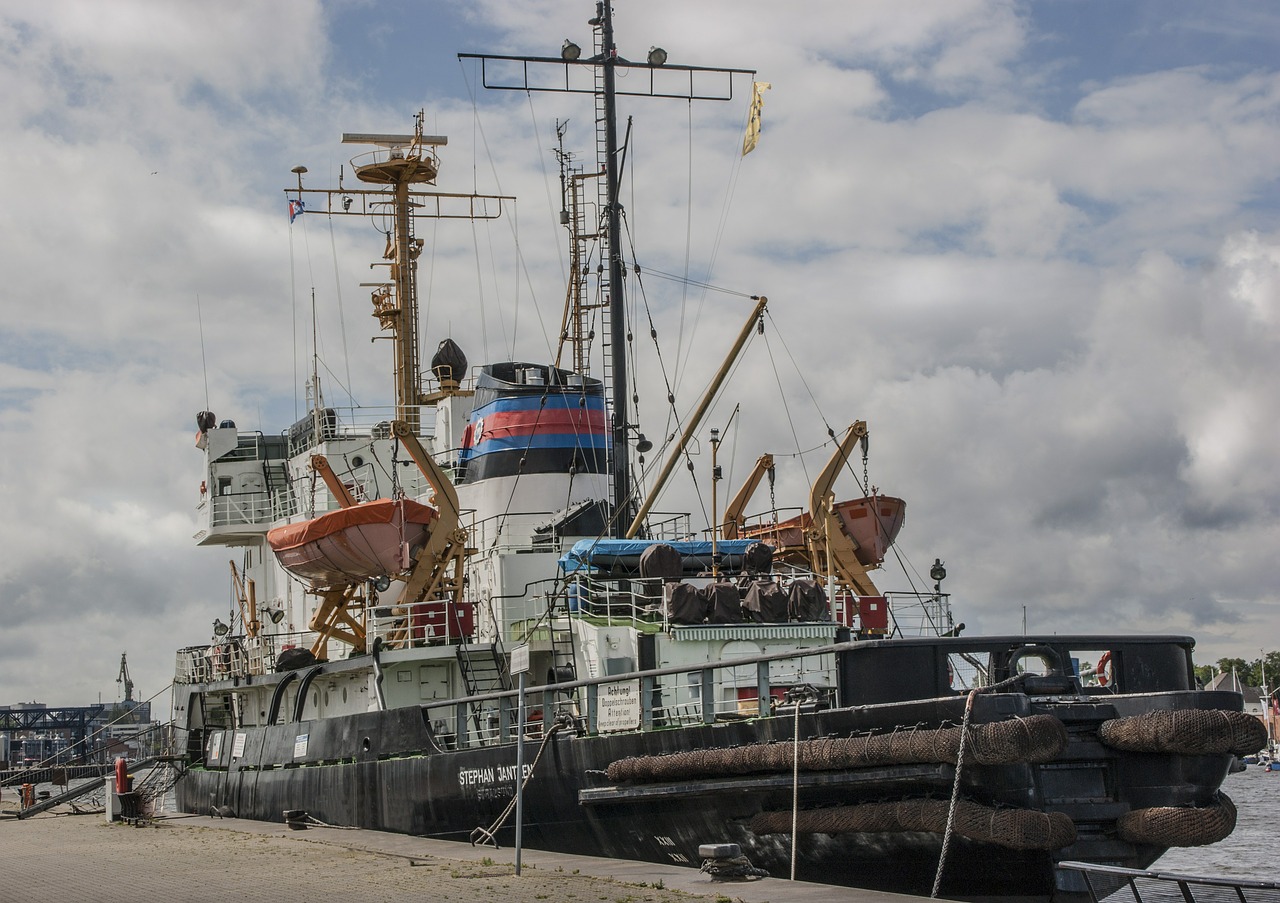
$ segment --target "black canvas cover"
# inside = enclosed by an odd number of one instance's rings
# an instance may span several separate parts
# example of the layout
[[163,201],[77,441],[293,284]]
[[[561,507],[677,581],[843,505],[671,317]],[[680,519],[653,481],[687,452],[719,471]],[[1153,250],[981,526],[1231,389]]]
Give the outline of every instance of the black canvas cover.
[[665,586],[665,600],[667,617],[673,624],[696,624],[705,622],[707,614],[707,601],[697,588],[687,583],[670,583]]
[[769,623],[782,623],[788,621],[790,601],[787,594],[777,583],[767,580],[755,580],[748,586],[743,606],[754,620]]
[[639,567],[641,578],[658,579],[665,581],[672,581],[679,580],[683,571],[683,560],[679,552],[673,547],[664,543],[658,543],[645,550],[641,555],[639,561]]
[[828,602],[824,591],[817,581],[810,579],[796,579],[791,585],[789,595],[790,604],[789,609],[791,619],[803,622],[824,622],[830,620]]
[[708,613],[708,619],[713,623],[740,623],[743,619],[741,599],[737,586],[731,583],[712,583],[703,587],[701,591],[705,599]]
[[771,570],[772,564],[773,548],[762,542],[754,542],[747,547],[743,557],[743,570],[749,574],[768,574]]

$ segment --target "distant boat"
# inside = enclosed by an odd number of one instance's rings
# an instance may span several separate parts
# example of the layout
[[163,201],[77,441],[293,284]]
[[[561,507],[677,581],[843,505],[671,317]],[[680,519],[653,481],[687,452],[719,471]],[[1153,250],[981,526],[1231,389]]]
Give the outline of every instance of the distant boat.
[[308,520],[272,528],[267,535],[267,541],[283,568],[317,586],[328,586],[355,580],[375,579],[404,571],[411,563],[413,550],[424,542],[438,516],[435,508],[407,499],[378,499],[333,511]]

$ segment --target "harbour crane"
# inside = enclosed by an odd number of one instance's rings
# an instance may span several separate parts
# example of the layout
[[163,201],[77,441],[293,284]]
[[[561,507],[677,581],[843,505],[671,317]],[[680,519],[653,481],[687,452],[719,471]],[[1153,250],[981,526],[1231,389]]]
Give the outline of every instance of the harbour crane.
[[117,679],[117,684],[123,684],[124,696],[124,703],[133,703],[133,696],[134,684],[130,676],[127,664],[127,652],[122,653],[119,673]]

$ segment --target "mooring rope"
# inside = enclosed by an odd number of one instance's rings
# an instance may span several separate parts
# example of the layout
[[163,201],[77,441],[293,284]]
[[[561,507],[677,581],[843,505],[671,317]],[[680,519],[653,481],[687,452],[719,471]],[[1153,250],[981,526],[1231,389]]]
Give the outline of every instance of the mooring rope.
[[[514,794],[511,800],[503,811],[498,817],[488,828],[478,827],[471,832],[470,841],[473,846],[479,843],[490,843],[497,849],[496,834],[503,826],[508,818],[514,810],[517,798]],[[536,770],[538,763],[549,743],[556,733],[568,724],[568,716],[560,715],[554,722],[547,731],[543,738],[536,755],[529,769],[528,775],[523,777],[520,787],[521,791],[528,784]],[[523,731],[523,724],[519,727]]]
[[967,695],[960,731],[960,738],[953,783],[940,857],[930,897],[938,898],[953,831],[955,816],[959,801],[959,794],[965,751],[969,743],[968,730],[973,703],[980,692],[995,692],[1022,682],[1022,674],[987,687],[971,689]]

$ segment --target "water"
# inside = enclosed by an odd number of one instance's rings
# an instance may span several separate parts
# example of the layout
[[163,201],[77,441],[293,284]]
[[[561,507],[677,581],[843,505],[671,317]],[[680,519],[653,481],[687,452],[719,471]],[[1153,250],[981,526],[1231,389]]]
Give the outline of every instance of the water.
[[1227,877],[1273,881],[1280,877],[1280,865],[1270,859],[1280,835],[1276,818],[1280,811],[1280,771],[1267,772],[1264,768],[1250,765],[1244,771],[1228,776],[1221,788],[1235,803],[1238,813],[1237,826],[1231,835],[1224,840],[1209,846],[1171,849],[1152,866],[1152,870],[1204,876]]

